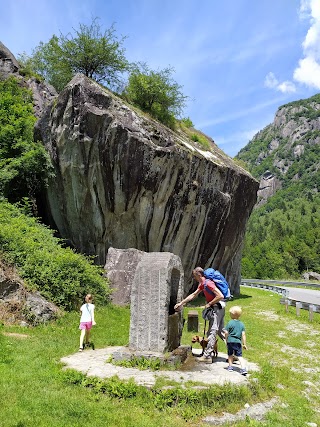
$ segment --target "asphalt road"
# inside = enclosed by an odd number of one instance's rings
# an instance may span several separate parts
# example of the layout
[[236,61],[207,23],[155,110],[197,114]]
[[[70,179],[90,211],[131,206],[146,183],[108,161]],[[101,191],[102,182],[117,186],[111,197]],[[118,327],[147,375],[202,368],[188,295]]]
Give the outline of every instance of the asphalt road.
[[283,289],[286,289],[288,293],[287,296],[289,298],[297,301],[309,303],[309,304],[320,305],[320,291],[318,290],[305,289],[297,288],[286,287]]
[[[260,285],[258,284],[269,285],[282,289],[285,289],[287,293],[286,297],[294,300],[307,303],[316,305],[320,305],[320,286],[319,282],[317,283],[295,282],[283,281],[268,280],[247,279],[243,279],[242,282],[247,284]],[[309,286],[316,287],[316,290],[312,289],[306,289],[305,286]],[[289,285],[302,286],[298,288],[293,286],[287,286]]]

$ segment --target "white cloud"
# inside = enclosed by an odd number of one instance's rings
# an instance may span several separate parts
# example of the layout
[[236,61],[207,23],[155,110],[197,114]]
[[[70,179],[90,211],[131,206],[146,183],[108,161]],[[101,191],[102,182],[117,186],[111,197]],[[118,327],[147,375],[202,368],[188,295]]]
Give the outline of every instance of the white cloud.
[[278,85],[277,89],[283,93],[291,93],[296,91],[296,88],[293,82],[288,81],[284,81]]
[[274,89],[283,93],[291,93],[296,91],[295,84],[289,81],[285,81],[281,83],[278,80],[272,72],[269,72],[266,77],[264,82],[265,86],[269,88]]
[[307,57],[299,61],[299,66],[295,69],[294,74],[294,79],[297,81],[316,88],[320,90],[320,64],[313,57]]
[[269,72],[266,77],[265,80],[265,86],[269,88],[276,88],[278,84],[278,81],[275,76],[274,73],[270,72]]
[[304,40],[302,46],[303,48],[304,58],[299,61],[299,65],[294,71],[293,76],[295,80],[308,86],[315,87],[316,89],[320,89],[320,4],[319,0],[301,0],[300,9],[300,13],[302,18],[308,17],[310,20],[310,27]]

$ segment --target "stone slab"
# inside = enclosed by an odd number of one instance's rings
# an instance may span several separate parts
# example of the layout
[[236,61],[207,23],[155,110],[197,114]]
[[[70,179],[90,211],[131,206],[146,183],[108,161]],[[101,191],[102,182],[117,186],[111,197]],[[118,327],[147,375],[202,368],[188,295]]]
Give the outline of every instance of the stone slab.
[[[226,360],[227,355],[223,353],[219,353],[219,357],[211,364],[202,363],[195,360],[191,367],[188,363],[182,365],[182,369],[177,370],[159,371],[141,370],[134,368],[128,368],[117,366],[107,362],[114,352],[120,352],[127,351],[127,347],[110,347],[94,350],[87,350],[70,355],[62,358],[61,362],[65,364],[67,368],[75,369],[86,375],[102,378],[110,378],[117,375],[122,380],[128,380],[131,378],[139,385],[151,388],[155,385],[156,379],[160,377],[165,377],[182,385],[189,381],[201,383],[207,386],[215,384],[223,385],[227,383],[244,384],[248,383],[248,377],[241,376],[239,366],[235,364],[233,372],[228,372]],[[254,363],[248,362],[247,367],[250,377],[250,372],[259,370],[258,366]]]

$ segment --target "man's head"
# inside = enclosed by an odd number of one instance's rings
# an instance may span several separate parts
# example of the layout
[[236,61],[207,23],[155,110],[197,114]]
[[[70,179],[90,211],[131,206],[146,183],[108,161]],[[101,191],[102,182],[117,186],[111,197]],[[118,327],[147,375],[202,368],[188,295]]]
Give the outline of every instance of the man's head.
[[232,306],[229,311],[230,315],[231,318],[234,319],[239,319],[242,313],[242,310],[240,306]]
[[203,268],[199,267],[196,267],[193,271],[193,276],[196,281],[200,282],[202,277],[204,277],[204,272]]

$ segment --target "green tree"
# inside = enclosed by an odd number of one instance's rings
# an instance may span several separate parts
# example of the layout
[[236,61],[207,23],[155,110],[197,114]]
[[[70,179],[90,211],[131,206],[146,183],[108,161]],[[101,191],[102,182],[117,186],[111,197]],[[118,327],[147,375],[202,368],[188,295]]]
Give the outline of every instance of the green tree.
[[137,106],[157,119],[161,122],[171,127],[174,127],[176,117],[181,115],[185,106],[188,97],[183,95],[181,86],[173,80],[172,76],[174,69],[170,67],[157,71],[150,70],[146,64],[139,64],[131,73],[129,77],[129,81],[126,89],[124,95],[132,104]]
[[90,25],[80,24],[78,29],[73,29],[74,34],[69,33],[66,35],[60,34],[60,36],[53,35],[47,44],[42,42],[33,51],[31,57],[21,56],[19,59],[24,67],[37,73],[43,77],[60,92],[76,73],[80,72],[91,78],[112,88],[116,88],[122,84],[121,74],[129,69],[129,64],[125,57],[125,51],[123,44],[125,37],[118,38],[115,33],[114,25],[104,31],[101,28],[97,18],[95,18]]
[[33,132],[34,124],[36,119],[33,113],[32,97],[30,92],[22,86],[18,80],[13,77],[0,82],[0,195],[6,197],[10,201],[15,202],[26,196],[34,200],[37,193],[45,183],[46,178],[51,170],[51,164],[48,156],[43,146],[33,140]]

